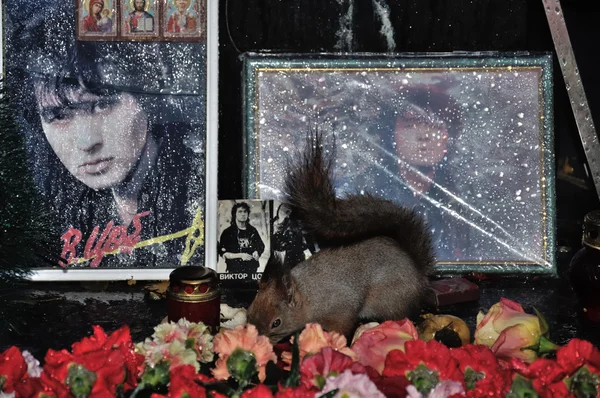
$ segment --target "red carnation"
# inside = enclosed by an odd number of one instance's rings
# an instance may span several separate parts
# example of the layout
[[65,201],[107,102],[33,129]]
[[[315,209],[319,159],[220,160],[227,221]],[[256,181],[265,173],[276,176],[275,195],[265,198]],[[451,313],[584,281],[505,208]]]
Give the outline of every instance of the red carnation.
[[305,356],[300,367],[301,382],[308,388],[316,386],[321,390],[325,384],[325,379],[330,376],[337,376],[347,369],[351,369],[352,373],[366,373],[364,366],[354,360],[348,356],[332,349],[331,347],[324,347],[319,353]]
[[405,398],[407,394],[406,388],[412,383],[404,376],[382,377],[376,369],[369,366],[365,367],[367,375],[376,386],[378,390],[388,398]]
[[4,351],[0,356],[0,390],[9,393],[13,392],[15,384],[21,381],[25,377],[27,377],[27,365],[20,350],[17,347],[13,346]]
[[65,385],[50,377],[46,372],[42,372],[40,377],[31,378],[25,378],[22,382],[15,385],[16,397],[42,398],[42,397],[71,398],[72,396]]
[[31,377],[20,381],[14,385],[14,390],[17,396],[22,397],[30,397],[35,398],[39,397],[42,393],[46,395],[53,396],[57,395],[50,393],[46,391],[45,387],[40,378],[36,377]]
[[303,384],[298,385],[300,386],[294,387],[289,387],[285,388],[279,384],[278,390],[274,398],[314,398],[316,394],[320,391],[315,388],[309,388]]
[[128,327],[124,326],[107,336],[103,329],[98,326],[93,326],[94,332],[92,336],[84,338],[79,342],[72,344],[72,354],[65,350],[58,351],[48,350],[45,360],[44,371],[52,378],[65,385],[69,375],[69,371],[73,366],[80,365],[93,374],[89,380],[93,385],[90,397],[94,396],[100,398],[104,393],[116,395],[117,386],[123,385],[126,392],[134,388],[137,383],[137,378],[139,367],[139,361],[134,352],[133,344]]
[[266,385],[262,384],[258,384],[258,385],[254,387],[243,392],[241,396],[241,398],[273,398],[273,394],[269,388]]
[[458,366],[464,377],[464,383],[467,396],[472,397],[484,396],[489,397],[503,397],[510,389],[511,380],[509,372],[501,369],[497,359],[490,349],[486,346],[482,345],[470,345],[462,346],[462,347],[451,349],[451,354],[458,362]]
[[458,362],[452,356],[449,349],[444,345],[434,340],[426,342],[419,340],[413,340],[405,342],[405,352],[398,350],[392,350],[386,358],[385,365],[382,375],[386,377],[395,376],[406,376],[420,365],[424,365],[429,369],[438,373],[440,380],[452,380],[462,382],[462,375],[458,367]]
[[44,370],[42,374],[46,373],[54,379],[60,381],[58,382],[64,383],[67,378],[68,372],[68,368],[69,364],[73,363],[74,359],[73,355],[66,350],[57,351],[49,349],[46,354],[44,361],[45,363],[43,368]]
[[557,352],[557,361],[565,370],[568,376],[573,374],[584,365],[588,365],[593,372],[600,375],[600,351],[589,342],[584,340],[574,338],[565,346],[560,348]]
[[171,377],[168,390],[168,397],[177,398],[185,396],[201,398],[206,398],[206,389],[196,382],[198,378],[194,366],[190,365],[181,365],[171,371]]

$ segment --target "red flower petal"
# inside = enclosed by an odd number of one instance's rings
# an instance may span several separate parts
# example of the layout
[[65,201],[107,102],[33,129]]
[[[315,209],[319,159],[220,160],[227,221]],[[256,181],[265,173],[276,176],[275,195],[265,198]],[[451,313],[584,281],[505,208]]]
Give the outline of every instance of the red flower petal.
[[589,364],[596,368],[600,368],[600,351],[589,342],[584,340],[574,338],[565,346],[560,348],[557,352],[557,361],[565,370],[569,376],[575,373],[579,368],[585,364]]
[[273,398],[273,395],[271,391],[267,386],[263,384],[259,384],[259,385],[243,392],[243,393],[240,398]]
[[280,385],[278,386],[278,390],[276,394],[275,393],[275,398],[314,398],[319,391],[318,389],[314,388],[309,388],[302,384],[297,387],[293,388],[289,387],[285,388]]
[[13,346],[0,354],[0,376],[5,378],[3,385],[0,385],[0,390],[10,393],[14,391],[14,385],[20,381],[27,373],[27,365],[20,350],[17,347]]
[[198,398],[206,398],[206,391],[204,387],[195,382],[196,376],[195,368],[191,365],[182,365],[171,370],[171,377],[169,385],[169,397],[182,397],[186,394],[191,397]]
[[339,375],[345,370],[350,368],[353,373],[365,373],[364,366],[356,362],[348,356],[332,349],[331,347],[324,347],[319,353],[306,356],[302,361],[300,368],[301,382],[308,388],[316,385],[314,381],[316,376],[322,376],[326,378],[333,372]]
[[414,370],[421,362],[430,369],[438,372],[440,380],[451,380],[463,382],[463,376],[459,369],[457,360],[452,357],[449,349],[444,345],[434,340],[426,342],[419,340],[413,340],[405,342],[405,352],[398,350],[391,351],[386,358],[385,365],[382,375],[386,377],[399,376],[407,377],[407,372]]

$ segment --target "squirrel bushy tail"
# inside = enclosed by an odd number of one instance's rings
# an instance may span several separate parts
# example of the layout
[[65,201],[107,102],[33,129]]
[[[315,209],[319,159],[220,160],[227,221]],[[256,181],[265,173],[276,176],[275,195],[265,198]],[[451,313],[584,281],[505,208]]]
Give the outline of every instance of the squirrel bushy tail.
[[307,143],[302,156],[297,161],[289,163],[285,186],[286,199],[293,207],[297,217],[301,222],[304,229],[315,237],[320,248],[344,246],[355,242],[380,236],[387,236],[396,241],[400,247],[408,253],[421,271],[428,275],[432,273],[435,260],[431,245],[431,237],[422,218],[412,210],[398,205],[388,200],[376,197],[368,193],[351,195],[337,199],[333,183],[333,162],[335,149],[325,155],[322,145],[322,136],[318,133],[311,133],[307,139]]

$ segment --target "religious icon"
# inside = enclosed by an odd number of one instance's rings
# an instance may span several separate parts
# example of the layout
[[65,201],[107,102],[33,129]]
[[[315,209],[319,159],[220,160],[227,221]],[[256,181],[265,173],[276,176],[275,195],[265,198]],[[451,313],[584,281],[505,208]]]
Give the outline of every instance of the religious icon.
[[115,9],[115,0],[80,0],[79,3],[78,33],[79,39],[86,39],[101,40],[105,38],[115,37],[117,33],[117,25],[115,21],[116,14]]
[[206,8],[204,0],[165,0],[165,9],[163,25],[164,29],[164,36],[168,38],[193,38],[200,39],[204,37]]
[[122,19],[123,23],[122,30],[122,35],[126,37],[143,36],[149,36],[153,37],[158,35],[158,29],[157,25],[158,21],[157,15],[158,11],[158,5],[155,0],[124,0],[122,4]]

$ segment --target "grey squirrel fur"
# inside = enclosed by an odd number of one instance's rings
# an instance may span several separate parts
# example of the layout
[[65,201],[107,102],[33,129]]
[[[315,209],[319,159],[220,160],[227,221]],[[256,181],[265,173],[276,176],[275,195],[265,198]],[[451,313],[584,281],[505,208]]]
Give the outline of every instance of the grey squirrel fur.
[[322,147],[322,138],[317,134],[311,134],[304,152],[299,160],[290,164],[285,183],[286,200],[293,208],[305,231],[314,236],[321,250],[308,259],[293,267],[285,266],[271,255],[259,284],[259,290],[248,311],[248,322],[256,326],[259,332],[275,343],[301,329],[308,323],[320,323],[325,330],[338,332],[350,337],[360,319],[379,320],[399,320],[411,315],[422,306],[431,304],[432,300],[428,276],[433,272],[434,258],[430,235],[423,220],[414,211],[369,194],[348,196],[337,199],[333,184],[332,167],[334,155],[326,156]]

